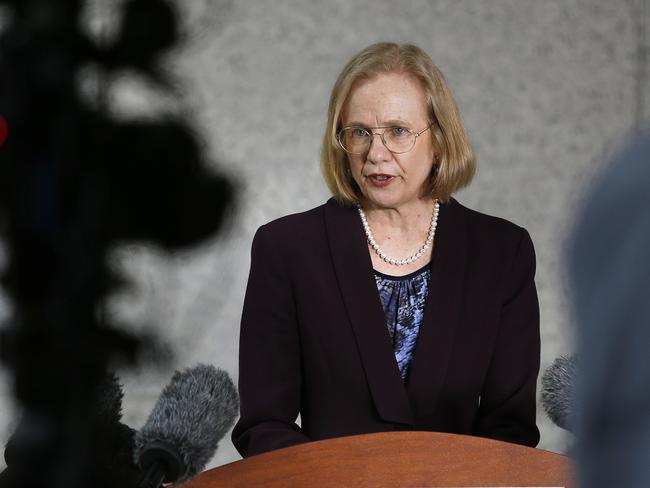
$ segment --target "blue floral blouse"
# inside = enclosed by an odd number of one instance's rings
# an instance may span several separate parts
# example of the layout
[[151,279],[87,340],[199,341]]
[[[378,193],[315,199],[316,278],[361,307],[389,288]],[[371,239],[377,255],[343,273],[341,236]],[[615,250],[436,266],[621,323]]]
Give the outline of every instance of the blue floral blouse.
[[424,308],[429,286],[430,271],[429,263],[422,268],[404,276],[391,276],[375,271],[375,279],[380,298],[384,311],[389,334],[392,341],[395,356],[402,379],[406,380],[409,366],[411,362],[424,312]]

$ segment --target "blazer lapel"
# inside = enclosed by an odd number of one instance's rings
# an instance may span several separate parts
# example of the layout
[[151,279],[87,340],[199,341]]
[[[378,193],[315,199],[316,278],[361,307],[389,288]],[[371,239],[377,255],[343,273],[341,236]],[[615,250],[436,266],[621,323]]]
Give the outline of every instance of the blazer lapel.
[[453,344],[454,334],[462,304],[463,288],[467,248],[467,234],[465,218],[457,202],[452,199],[441,206],[431,264],[431,279],[422,322],[407,383],[407,391],[416,419],[432,414],[436,407],[437,398],[444,380]]
[[407,395],[396,363],[383,312],[372,270],[372,263],[369,255],[363,230],[358,214],[354,208],[341,206],[331,198],[325,207],[324,215],[327,235],[339,287],[349,320],[352,326],[372,396],[380,417],[387,421],[408,424],[413,424],[413,416]]

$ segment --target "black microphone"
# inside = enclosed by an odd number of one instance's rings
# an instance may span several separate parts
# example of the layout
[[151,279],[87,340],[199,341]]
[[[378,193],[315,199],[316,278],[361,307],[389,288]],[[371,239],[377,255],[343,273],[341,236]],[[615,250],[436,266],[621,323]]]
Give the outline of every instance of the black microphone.
[[[92,415],[95,426],[100,428],[113,427],[120,422],[122,411],[122,404],[123,392],[117,378],[114,374],[108,374],[97,386],[98,393],[92,411]],[[10,438],[5,448],[4,457],[8,467],[20,461],[21,439],[24,431],[30,427],[24,419],[19,425],[14,433]]]
[[134,458],[144,472],[138,487],[159,488],[164,483],[184,482],[200,473],[216,451],[218,444],[233,424],[238,414],[239,402],[237,391],[232,381],[226,372],[209,365],[198,365],[180,372],[176,371],[169,385],[165,387],[144,426],[136,435],[135,442]]
[[577,364],[576,355],[570,356],[562,356],[556,359],[553,363],[544,373],[541,381],[542,385],[541,398],[542,405],[548,416],[555,424],[561,428],[572,432],[571,418],[575,404],[575,387]]
[[[113,486],[131,486],[140,478],[140,472],[132,459],[135,431],[126,425],[121,423],[123,390],[114,374],[108,373],[97,386],[97,394],[91,407],[92,414],[90,427],[96,439],[101,439],[100,448],[94,455],[93,460],[106,483]],[[11,484],[7,481],[21,473],[21,477],[33,471],[35,467],[41,465],[45,454],[32,447],[47,431],[47,426],[38,421],[40,417],[26,412],[6,445],[4,455],[7,468],[0,475],[0,486],[12,486],[16,481]]]

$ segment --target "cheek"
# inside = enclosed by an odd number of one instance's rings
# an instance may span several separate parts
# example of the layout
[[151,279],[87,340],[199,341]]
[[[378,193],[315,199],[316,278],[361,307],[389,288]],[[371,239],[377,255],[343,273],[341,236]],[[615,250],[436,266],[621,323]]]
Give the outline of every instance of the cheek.
[[347,168],[348,173],[347,177],[351,179],[359,186],[361,185],[362,176],[361,175],[362,167],[358,160],[353,159],[348,157]]
[[422,170],[420,171],[429,174],[431,171],[432,167],[434,163],[435,155],[433,148],[429,145],[421,149],[417,154],[417,158],[419,162],[418,167]]
[[398,164],[402,173],[408,179],[418,184],[422,180],[426,180],[431,172],[433,156],[423,152],[422,154],[412,154],[411,157],[398,160]]
[[356,177],[361,174],[363,168],[364,162],[361,158],[357,157],[352,157],[348,158],[348,165],[352,174]]

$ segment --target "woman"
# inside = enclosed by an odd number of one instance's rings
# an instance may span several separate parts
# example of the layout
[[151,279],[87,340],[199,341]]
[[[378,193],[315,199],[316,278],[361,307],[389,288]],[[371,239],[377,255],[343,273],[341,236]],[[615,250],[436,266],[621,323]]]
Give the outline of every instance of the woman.
[[[482,436],[533,446],[540,440],[535,421],[535,395],[540,353],[538,300],[534,283],[535,257],[529,233],[514,224],[467,209],[450,196],[471,181],[474,170],[474,158],[455,103],[443,77],[427,55],[416,46],[379,43],[364,49],[347,64],[333,88],[321,157],[324,176],[334,197],[320,207],[272,222],[259,228],[252,245],[252,262],[242,319],[240,343],[240,375],[241,417],[233,432],[233,442],[243,457],[312,440],[365,433],[396,430],[430,430]],[[301,427],[294,423],[300,413]]]

